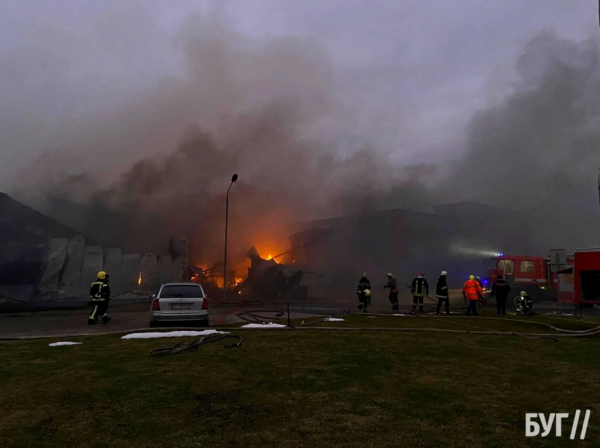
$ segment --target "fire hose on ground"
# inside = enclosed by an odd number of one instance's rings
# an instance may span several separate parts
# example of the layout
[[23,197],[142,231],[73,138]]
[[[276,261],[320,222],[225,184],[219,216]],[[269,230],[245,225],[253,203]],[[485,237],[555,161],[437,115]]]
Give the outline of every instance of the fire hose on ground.
[[187,351],[197,351],[199,346],[216,342],[228,338],[235,338],[239,340],[234,343],[224,345],[224,348],[237,348],[241,347],[244,341],[241,336],[232,334],[214,334],[205,336],[188,344],[184,343],[181,343],[171,347],[154,349],[150,354],[152,356],[165,356],[178,354]]
[[[482,316],[454,316],[450,317],[473,320],[494,320],[542,325],[560,333],[540,334],[490,330],[479,326],[463,324],[449,321],[449,317],[441,316],[425,316],[411,315],[402,317],[411,317],[433,321],[441,321],[447,324],[464,328],[464,330],[442,328],[388,327],[371,328],[367,327],[313,326],[328,319],[322,318],[298,327],[288,326],[274,329],[265,325],[265,329],[272,331],[282,330],[287,331],[321,331],[356,332],[430,332],[481,335],[505,335],[536,339],[556,341],[560,338],[585,338],[600,335],[600,325],[584,330],[571,330],[562,328],[543,322],[528,320],[502,318]],[[227,334],[217,334],[202,338],[187,344],[180,344],[170,347],[153,350],[151,356],[162,356],[180,353],[186,351],[195,351],[200,346],[227,338],[237,338],[238,342],[224,346],[227,348],[240,348],[244,341],[239,335]],[[154,330],[150,328],[136,328],[134,329],[97,333],[42,335],[44,336],[0,337],[0,341],[28,341],[77,336],[100,336]],[[264,323],[264,320],[285,319],[283,311],[271,310],[254,310],[246,313],[235,313],[243,320],[254,323]],[[359,314],[366,317],[399,317],[388,314]],[[232,328],[222,327],[215,330],[229,332]],[[260,315],[264,313],[275,313],[275,318]],[[188,328],[170,327],[163,330],[180,330]],[[596,324],[598,323],[589,321],[588,323]]]

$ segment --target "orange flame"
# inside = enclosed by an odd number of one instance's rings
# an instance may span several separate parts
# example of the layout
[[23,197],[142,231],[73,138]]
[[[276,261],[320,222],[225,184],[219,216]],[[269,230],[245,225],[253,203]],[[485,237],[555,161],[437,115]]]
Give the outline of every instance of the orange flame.
[[142,283],[142,274],[140,271],[138,281],[138,285],[141,285]]

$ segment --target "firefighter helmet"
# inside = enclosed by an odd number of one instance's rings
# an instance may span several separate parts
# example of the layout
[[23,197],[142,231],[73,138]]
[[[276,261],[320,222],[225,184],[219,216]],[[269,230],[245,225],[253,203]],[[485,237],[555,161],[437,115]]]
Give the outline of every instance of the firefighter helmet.
[[423,277],[423,273],[422,272],[418,272],[417,275],[417,277]]
[[393,274],[392,273],[387,273],[387,277],[391,277],[389,278],[393,277]]
[[365,289],[364,292],[364,293],[366,297],[370,297],[371,295],[371,291],[369,289]]
[[470,275],[469,278],[471,280],[475,280],[475,276],[474,275]]
[[367,277],[367,273],[365,272],[362,273],[362,278],[366,278]]
[[446,276],[448,275],[447,271],[442,271],[440,275],[442,276]]
[[520,294],[523,298],[525,296],[527,295],[526,291],[521,291]]
[[98,279],[103,280],[107,277],[107,275],[105,271],[100,271],[99,273],[98,271],[97,277]]

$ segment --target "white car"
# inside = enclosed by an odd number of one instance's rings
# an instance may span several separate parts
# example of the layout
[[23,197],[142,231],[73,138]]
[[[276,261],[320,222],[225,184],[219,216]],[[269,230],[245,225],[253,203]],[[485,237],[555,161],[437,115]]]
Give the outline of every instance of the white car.
[[207,327],[209,323],[209,303],[205,293],[200,285],[196,283],[188,282],[190,283],[164,283],[160,288],[157,294],[153,296],[150,312],[150,326],[153,327],[163,323],[199,323]]

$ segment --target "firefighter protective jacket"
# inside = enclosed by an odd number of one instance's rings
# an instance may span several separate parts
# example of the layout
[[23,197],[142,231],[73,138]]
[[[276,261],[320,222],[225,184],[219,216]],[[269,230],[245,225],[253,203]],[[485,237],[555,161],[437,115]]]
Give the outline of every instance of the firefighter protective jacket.
[[429,295],[429,288],[428,283],[425,278],[420,278],[418,277],[413,280],[411,287],[413,295],[417,297],[424,297]]
[[464,296],[469,300],[477,300],[481,297],[483,297],[483,292],[481,287],[476,280],[469,280],[464,283],[462,291]]
[[446,298],[449,296],[449,292],[447,284],[446,277],[444,276],[440,276],[437,282],[436,287],[436,298]]
[[369,289],[370,291],[371,287],[371,282],[365,277],[366,278],[361,278],[358,285],[357,292],[358,294],[362,294],[365,290]]
[[99,301],[106,300],[110,298],[110,288],[106,280],[97,280],[91,284],[90,295],[92,301]]
[[491,297],[495,297],[501,300],[506,300],[511,290],[510,285],[506,281],[502,279],[497,281],[493,286],[491,292]]
[[391,289],[391,292],[396,292],[398,291],[397,284],[397,280],[393,277],[389,278],[388,279],[387,285],[384,286],[384,289],[388,288]]

